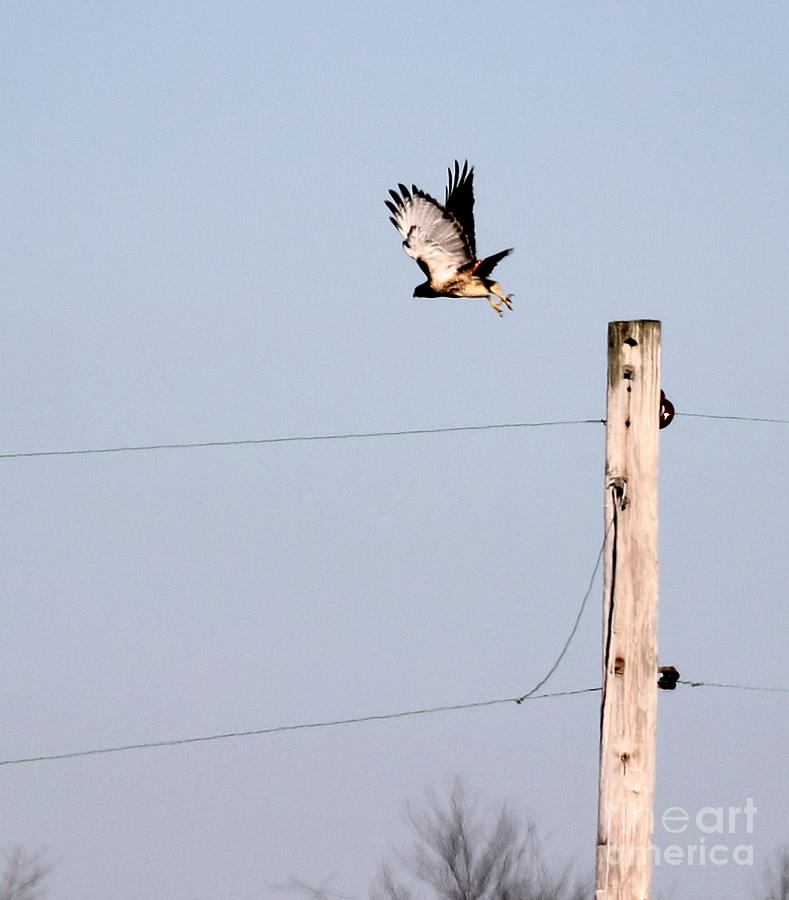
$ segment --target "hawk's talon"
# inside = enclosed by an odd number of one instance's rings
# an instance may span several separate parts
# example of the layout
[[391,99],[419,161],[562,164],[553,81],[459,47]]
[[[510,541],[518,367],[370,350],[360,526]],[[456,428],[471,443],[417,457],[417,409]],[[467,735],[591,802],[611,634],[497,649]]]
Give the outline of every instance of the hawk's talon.
[[[489,301],[500,316],[503,315],[503,311],[500,300],[506,305],[509,310],[512,310],[512,304],[511,299],[514,295],[510,294],[505,294],[499,284],[496,282],[489,285]],[[499,300],[494,300],[491,298],[495,295]]]

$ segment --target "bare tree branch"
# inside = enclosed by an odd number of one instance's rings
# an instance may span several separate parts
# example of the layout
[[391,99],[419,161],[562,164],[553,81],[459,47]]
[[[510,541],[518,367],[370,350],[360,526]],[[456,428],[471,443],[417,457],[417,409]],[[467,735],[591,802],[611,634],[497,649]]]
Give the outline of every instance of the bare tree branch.
[[316,887],[300,879],[295,878],[291,878],[287,883],[271,885],[270,889],[276,893],[298,893],[309,897],[313,900],[353,900],[349,896],[336,892],[329,887],[329,879],[324,880],[322,884]]
[[767,893],[763,895],[765,900],[789,900],[789,847],[785,847],[779,850],[773,863],[768,863],[765,869],[764,877]]
[[492,819],[472,811],[462,784],[457,780],[445,805],[429,795],[427,811],[418,815],[409,810],[409,817],[417,839],[409,857],[401,861],[399,875],[395,876],[391,864],[383,866],[371,892],[371,900],[427,900],[425,885],[431,892],[431,900],[583,900],[587,893],[583,886],[575,883],[567,869],[559,874],[551,874],[543,861],[532,823],[521,821],[504,805]]
[[44,862],[42,851],[32,855],[25,852],[23,848],[18,847],[9,855],[0,880],[0,900],[38,900],[45,895],[41,883],[51,870],[52,866]]

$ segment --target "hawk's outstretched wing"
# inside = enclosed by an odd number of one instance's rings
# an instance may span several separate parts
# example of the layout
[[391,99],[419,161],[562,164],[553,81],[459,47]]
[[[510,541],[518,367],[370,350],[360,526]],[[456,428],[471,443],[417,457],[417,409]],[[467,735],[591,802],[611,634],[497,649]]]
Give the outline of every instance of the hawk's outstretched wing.
[[473,214],[474,202],[473,182],[474,170],[472,166],[469,170],[468,161],[464,162],[462,171],[456,159],[454,166],[454,175],[452,170],[448,168],[448,186],[446,190],[445,209],[455,217],[463,230],[468,242],[470,253],[476,258],[474,212]]
[[445,209],[432,197],[413,186],[411,192],[405,185],[399,184],[400,193],[389,191],[394,202],[386,201],[387,206],[392,214],[391,221],[403,236],[406,253],[415,259],[433,284],[440,284],[452,278],[460,268],[475,261],[465,232],[455,215]]

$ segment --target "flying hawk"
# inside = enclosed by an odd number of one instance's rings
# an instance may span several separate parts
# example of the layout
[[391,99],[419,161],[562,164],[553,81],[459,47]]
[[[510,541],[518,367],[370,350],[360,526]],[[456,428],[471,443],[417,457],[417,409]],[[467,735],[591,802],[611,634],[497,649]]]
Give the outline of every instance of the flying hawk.
[[390,190],[392,201],[384,201],[392,214],[390,220],[404,238],[403,245],[406,253],[416,261],[428,279],[414,289],[413,296],[426,298],[442,296],[463,298],[486,297],[499,316],[503,315],[503,303],[512,310],[511,295],[505,294],[499,284],[488,277],[498,262],[512,252],[512,247],[481,259],[476,254],[474,217],[473,170],[465,161],[462,168],[456,160],[453,171],[448,168],[448,183],[444,205],[413,185],[411,191],[403,184],[398,185],[400,193]]

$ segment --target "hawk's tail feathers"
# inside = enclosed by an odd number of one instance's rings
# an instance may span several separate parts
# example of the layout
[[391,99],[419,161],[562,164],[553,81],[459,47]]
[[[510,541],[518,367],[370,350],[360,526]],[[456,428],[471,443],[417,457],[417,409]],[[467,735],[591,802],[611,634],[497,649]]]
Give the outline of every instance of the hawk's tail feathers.
[[513,252],[513,248],[509,248],[499,252],[480,260],[473,273],[482,278],[487,277],[501,260]]

